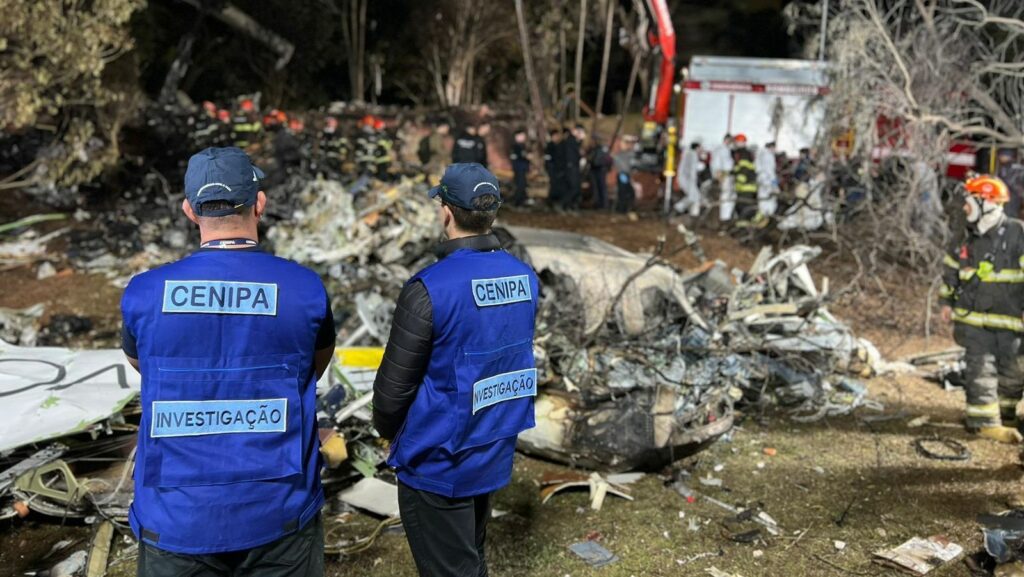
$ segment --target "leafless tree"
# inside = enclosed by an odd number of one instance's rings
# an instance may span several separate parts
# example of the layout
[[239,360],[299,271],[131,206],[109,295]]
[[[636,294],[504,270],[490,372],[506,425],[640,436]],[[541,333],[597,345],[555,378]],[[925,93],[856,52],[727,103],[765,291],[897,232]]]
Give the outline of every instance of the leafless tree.
[[[832,0],[826,49],[832,73],[827,132],[823,137],[818,155],[830,176],[842,172],[846,177],[830,180],[838,215],[833,238],[867,268],[889,263],[924,273],[933,271],[950,226],[937,201],[940,188],[952,193],[956,184],[935,176],[944,174],[951,144],[959,140],[1017,147],[1024,145],[1021,129],[1022,102],[1024,98],[1024,3],[1011,0]],[[791,22],[817,25],[821,5],[811,7],[818,14],[808,14],[805,5],[792,4],[789,13]],[[856,203],[843,195],[858,187],[866,198]],[[808,46],[816,52],[817,40],[810,31]]]
[[343,41],[347,50],[347,65],[351,95],[351,99],[355,102],[363,102],[366,91],[366,29],[367,7],[368,0],[334,0],[338,12],[341,16],[341,29]]

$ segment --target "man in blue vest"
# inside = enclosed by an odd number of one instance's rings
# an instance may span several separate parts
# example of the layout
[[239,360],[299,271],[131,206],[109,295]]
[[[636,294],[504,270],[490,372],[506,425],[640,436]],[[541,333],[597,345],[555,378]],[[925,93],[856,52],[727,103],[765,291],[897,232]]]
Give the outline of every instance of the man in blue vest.
[[297,264],[260,251],[256,228],[268,202],[260,187],[261,172],[238,147],[205,149],[189,159],[182,209],[200,229],[200,249],[181,260],[138,275],[129,284],[122,297],[123,350],[142,376],[142,413],[134,474],[135,492],[128,520],[140,541],[139,576],[318,576],[323,574],[323,532],[319,512],[324,500],[320,478],[321,456],[332,444],[320,445],[316,423],[315,386],[333,354],[335,334],[328,296],[317,274]]
[[429,192],[437,201],[447,240],[437,247],[438,262],[415,274],[400,293],[387,348],[374,385],[374,424],[381,436],[392,441],[388,463],[397,471],[400,512],[410,547],[421,577],[485,576],[487,572],[484,550],[486,522],[490,515],[490,495],[510,482],[517,434],[534,425],[534,398],[538,387],[532,347],[539,286],[532,268],[502,250],[490,229],[502,200],[496,177],[479,163],[462,163],[449,166],[439,186]]

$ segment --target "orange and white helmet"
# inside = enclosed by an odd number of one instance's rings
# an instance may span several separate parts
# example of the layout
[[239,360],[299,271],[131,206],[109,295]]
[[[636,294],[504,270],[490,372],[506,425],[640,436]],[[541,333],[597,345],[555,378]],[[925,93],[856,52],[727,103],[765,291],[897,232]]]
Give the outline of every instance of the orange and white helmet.
[[740,144],[745,145],[747,142],[747,138],[744,133],[740,133],[735,136],[733,140],[736,144]]
[[1009,201],[1009,190],[1007,186],[1000,178],[988,174],[971,177],[963,184],[967,194],[992,203],[999,204],[1003,204]]

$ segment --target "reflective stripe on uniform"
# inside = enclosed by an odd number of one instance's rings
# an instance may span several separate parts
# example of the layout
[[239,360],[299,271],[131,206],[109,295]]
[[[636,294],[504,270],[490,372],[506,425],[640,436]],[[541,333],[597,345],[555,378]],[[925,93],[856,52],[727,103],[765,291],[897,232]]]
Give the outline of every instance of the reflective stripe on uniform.
[[998,271],[992,271],[984,274],[974,269],[959,270],[958,275],[960,279],[965,281],[977,276],[980,282],[995,283],[1024,283],[1024,270],[1018,269],[1005,269]]
[[[954,269],[959,269],[960,265],[958,261],[952,255],[946,254],[943,259],[943,263],[947,266]],[[1020,265],[1024,268],[1024,262]],[[1021,258],[1024,260],[1024,257]]]
[[941,298],[949,298],[953,296],[955,291],[954,288],[946,284],[942,284],[939,289],[939,294]]
[[1005,408],[1016,408],[1019,401],[1018,399],[1004,398],[1000,398],[999,403],[1000,407]]
[[997,418],[999,417],[999,403],[988,403],[990,404],[978,405],[972,405],[968,404],[966,408],[966,415],[969,417],[979,417],[986,418],[990,417]]
[[983,328],[991,328],[1011,330],[1017,332],[1024,332],[1024,321],[1020,318],[1007,315],[988,313],[973,312],[960,308],[955,308],[953,320],[968,325]]

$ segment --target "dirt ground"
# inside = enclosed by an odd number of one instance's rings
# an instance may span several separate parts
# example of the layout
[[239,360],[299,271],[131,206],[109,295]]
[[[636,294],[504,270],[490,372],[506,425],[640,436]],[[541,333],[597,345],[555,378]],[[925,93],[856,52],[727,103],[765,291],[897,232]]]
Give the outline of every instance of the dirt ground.
[[[855,415],[799,425],[783,414],[745,416],[731,436],[681,464],[693,477],[686,483],[697,492],[737,506],[760,506],[784,528],[778,537],[762,532],[754,543],[734,543],[727,535],[758,526],[726,527],[728,513],[699,498],[692,504],[666,485],[666,477],[650,474],[632,486],[635,502],[609,497],[600,512],[589,511],[586,493],[559,494],[542,506],[537,482],[543,473],[562,467],[518,455],[512,485],[496,494],[495,507],[509,512],[491,523],[489,534],[489,563],[492,576],[620,576],[703,575],[710,566],[746,577],[762,575],[795,576],[900,575],[870,561],[873,552],[917,536],[946,535],[971,554],[982,546],[976,514],[1005,510],[1007,499],[1021,494],[1022,484],[1017,449],[968,436],[958,425],[964,401],[962,393],[948,392],[918,377],[903,375],[872,379],[867,386],[891,420],[871,423],[862,419],[879,413],[861,408]],[[931,339],[925,339],[927,282],[872,278],[860,283],[860,290],[840,296],[831,310],[876,344],[887,359],[951,346],[947,329],[933,326]],[[54,308],[102,318],[108,332],[116,327],[118,294],[103,277],[84,275],[35,281],[29,270],[0,271],[0,306],[24,306],[41,300]],[[671,247],[680,236],[653,215],[634,221],[626,216],[585,213],[573,216],[510,211],[503,219],[510,224],[567,229],[590,234],[632,250],[652,251],[663,233]],[[51,565],[38,560],[60,539],[88,537],[82,527],[62,528],[53,519],[33,517],[4,523],[0,533],[0,577]],[[329,576],[374,575],[411,576],[416,574],[401,532],[386,532],[364,553],[328,560]],[[758,250],[708,229],[699,229],[708,255],[744,269],[752,262]],[[972,451],[968,462],[933,461],[918,455],[911,443],[918,437],[943,435],[961,441]],[[595,536],[622,560],[600,569],[590,568],[567,550],[570,544]],[[354,540],[369,533],[378,520],[358,513],[344,521],[328,519],[333,536]],[[829,275],[833,289],[844,286],[854,273],[839,255],[812,264],[816,280]],[[931,574],[940,576],[969,575],[960,559]],[[111,569],[113,575],[134,575],[131,559]],[[930,415],[932,425],[912,429],[907,422],[920,415]],[[704,487],[697,479],[708,475],[723,480],[722,487]],[[693,257],[685,252],[672,258],[680,266],[693,266]]]

